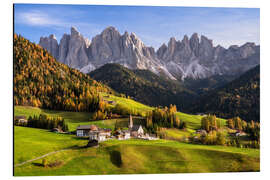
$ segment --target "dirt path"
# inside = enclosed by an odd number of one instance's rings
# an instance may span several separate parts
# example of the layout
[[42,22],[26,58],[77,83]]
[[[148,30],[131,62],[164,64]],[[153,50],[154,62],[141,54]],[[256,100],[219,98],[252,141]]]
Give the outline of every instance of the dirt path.
[[26,161],[15,165],[14,167],[16,167],[21,166],[25,164],[36,160],[41,159],[47,156],[60,152],[65,151],[70,149],[63,149],[61,150],[55,151],[48,153],[36,158],[29,160]]

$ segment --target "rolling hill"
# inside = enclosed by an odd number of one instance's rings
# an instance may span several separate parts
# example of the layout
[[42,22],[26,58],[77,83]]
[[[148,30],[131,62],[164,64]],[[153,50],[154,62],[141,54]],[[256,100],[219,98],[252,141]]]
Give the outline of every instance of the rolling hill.
[[41,158],[29,163],[14,168],[14,176],[36,176],[75,175],[106,174],[142,174],[165,173],[226,172],[260,171],[260,151],[257,149],[251,149],[220,146],[213,146],[197,145],[165,140],[149,141],[133,139],[123,141],[113,140],[102,142],[98,148],[80,148],[87,143],[87,140],[78,138],[65,134],[56,134],[40,129],[21,127],[15,127],[15,163],[20,163],[24,161],[38,157],[46,153],[66,149],[66,150],[45,157],[49,163],[60,162],[59,166],[43,168]]
[[231,118],[237,116],[247,121],[251,121],[252,120],[256,121],[260,121],[260,67],[259,65],[254,68],[250,70],[231,82],[224,86],[211,91],[204,95],[196,101],[190,106],[189,112],[195,113],[199,112],[208,113],[214,113],[220,117],[227,118]]
[[90,77],[105,84],[109,86],[114,90],[118,92],[129,96],[142,103],[153,106],[169,106],[170,104],[174,104],[181,110],[182,107],[192,101],[197,95],[184,87],[180,82],[176,81],[169,80],[163,77],[157,75],[147,70],[131,70],[121,65],[117,64],[105,64],[105,65],[89,73]]

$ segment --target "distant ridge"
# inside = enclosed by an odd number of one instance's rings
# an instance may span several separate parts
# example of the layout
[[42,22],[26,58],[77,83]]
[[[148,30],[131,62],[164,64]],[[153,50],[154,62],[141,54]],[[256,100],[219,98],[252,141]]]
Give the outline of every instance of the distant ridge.
[[168,106],[171,104],[176,104],[178,109],[182,109],[182,107],[190,102],[196,98],[196,94],[191,91],[187,89],[179,82],[166,79],[155,74],[148,70],[131,70],[121,65],[117,64],[105,64],[105,65],[89,73],[89,75],[96,80],[101,82],[109,86],[117,92],[122,93],[131,97],[138,101],[148,105],[155,106]]
[[256,121],[260,121],[260,67],[259,65],[245,73],[238,78],[234,80],[226,85],[217,89],[211,91],[201,97],[191,105],[188,112],[194,113],[201,112],[215,114],[220,117],[229,118],[238,116],[243,119],[249,121],[253,120]]

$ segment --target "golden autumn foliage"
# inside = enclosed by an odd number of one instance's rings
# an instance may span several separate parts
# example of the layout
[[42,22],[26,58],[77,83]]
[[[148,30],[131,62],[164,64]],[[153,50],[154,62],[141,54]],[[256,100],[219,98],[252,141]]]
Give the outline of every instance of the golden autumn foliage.
[[58,110],[79,111],[95,112],[99,110],[103,111],[106,106],[97,93],[101,92],[112,93],[114,92],[108,87],[94,80],[87,75],[75,69],[71,68],[64,64],[60,63],[56,60],[44,49],[40,46],[33,43],[22,37],[15,34],[14,37],[14,105],[28,105],[32,106]]

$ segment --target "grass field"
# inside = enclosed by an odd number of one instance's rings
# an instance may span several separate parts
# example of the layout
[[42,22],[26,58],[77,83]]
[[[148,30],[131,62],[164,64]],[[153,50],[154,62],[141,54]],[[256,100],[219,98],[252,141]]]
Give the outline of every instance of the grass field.
[[189,137],[192,132],[194,132],[194,130],[192,129],[181,130],[173,128],[164,128],[161,132],[165,133],[166,137],[166,139],[180,140],[184,140],[182,139]]
[[[149,141],[143,140],[134,140],[134,139],[122,141],[112,140],[101,143],[98,148],[79,148],[87,143],[87,140],[73,138],[73,135],[64,135],[56,134],[43,130],[21,127],[16,127],[15,132],[17,140],[15,144],[15,161],[19,162],[23,158],[27,159],[31,158],[27,152],[32,151],[32,156],[34,157],[47,152],[39,152],[71,147],[76,148],[54,154],[46,158],[49,163],[61,160],[62,164],[56,167],[41,167],[41,159],[24,165],[19,167],[15,167],[15,176],[50,175],[109,174],[151,173],[176,173],[199,172],[259,171],[259,150],[255,149],[243,149],[231,147],[215,146],[195,145],[166,140]],[[23,144],[30,144],[25,147],[19,147]],[[24,133],[28,138],[26,141]],[[47,146],[46,150],[44,150],[44,146]]]
[[[125,119],[116,119],[110,120],[96,121],[92,121],[92,113],[80,112],[55,111],[53,110],[46,110],[34,107],[26,106],[15,106],[14,111],[15,116],[23,115],[28,117],[30,116],[37,115],[42,114],[40,113],[46,114],[49,116],[59,116],[65,119],[68,124],[69,128],[70,131],[74,131],[78,125],[94,124],[99,126],[103,128],[114,128],[114,125],[116,121],[125,121]],[[179,119],[187,123],[187,127],[190,129],[199,129],[201,124],[201,120],[202,116],[186,114],[181,112],[177,112],[177,117],[178,115]],[[220,118],[222,126],[226,124],[226,120],[225,119],[221,119]],[[129,105],[130,100],[133,104],[133,100],[126,99],[126,105]],[[141,108],[146,105],[140,106],[143,104],[137,103],[140,105],[135,105],[139,108]],[[121,99],[121,101],[124,105],[124,98],[116,97],[114,97]],[[151,109],[151,107],[147,106],[145,107],[149,108],[147,110]]]
[[27,160],[33,159],[47,153],[58,150],[68,148],[70,148],[74,146],[81,145],[82,141],[85,145],[85,142],[78,138],[77,137],[66,134],[58,134],[50,132],[47,130],[39,129],[35,128],[21,127],[15,126],[14,129],[14,144],[15,148],[14,155],[14,162],[15,164],[23,162]]
[[[92,115],[91,113],[79,112],[56,111],[52,110],[46,110],[34,107],[26,106],[15,106],[14,108],[14,112],[15,116],[20,116],[22,115],[27,117],[42,114],[40,113],[45,114],[49,116],[56,117],[58,116],[64,118],[68,124],[69,130],[69,131],[73,131],[76,130],[77,126],[81,125],[85,125],[94,124],[102,128],[109,128],[114,129],[115,125],[116,122],[124,127],[124,126],[128,127],[128,118],[115,119],[107,120],[101,120],[95,121],[91,120]],[[134,124],[140,124],[139,122],[143,121],[140,119],[133,118],[134,120]]]
[[[41,165],[42,159],[31,162],[15,168],[15,176],[56,175],[75,175],[98,174],[115,174],[150,173],[176,173],[199,172],[219,172],[252,171],[259,171],[260,151],[257,149],[243,149],[234,147],[199,145],[189,144],[181,142],[169,140],[159,140],[155,141],[137,140],[134,139],[122,141],[116,140],[111,140],[101,143],[98,148],[81,148],[88,143],[87,138],[78,138],[74,135],[66,134],[59,134],[40,129],[15,126],[14,157],[14,165],[22,162],[33,159],[48,153],[64,149],[69,149],[45,157],[49,163],[53,163],[57,161],[61,162],[57,167],[44,167]],[[75,130],[78,125],[95,124],[101,127],[114,129],[116,122],[124,127],[128,126],[128,118],[117,119],[96,121],[92,121],[92,113],[70,112],[46,110],[38,108],[22,106],[15,106],[14,111],[15,116],[20,115],[29,116],[38,115],[42,113],[51,116],[61,116],[67,121],[70,131]],[[188,127],[186,131],[175,129],[164,129],[164,131],[169,138],[178,140],[190,134],[200,127],[200,121],[202,116],[185,114],[178,111],[177,115],[181,120],[186,122]],[[151,110],[152,108],[128,99],[111,96],[108,99],[142,110]],[[221,119],[222,125],[225,125],[225,120]],[[134,116],[135,125],[137,120]],[[138,118],[138,125],[140,120]]]
[[89,122],[92,117],[93,114],[91,113],[83,112],[77,113],[79,112],[58,111],[52,110],[43,109],[35,107],[27,106],[15,106],[14,108],[14,112],[15,116],[20,116],[22,115],[27,117],[42,114],[40,113],[45,114],[49,116],[55,117],[58,116],[63,118],[68,122],[75,122],[73,123],[80,122]]
[[[176,114],[179,118],[181,120],[187,123],[187,127],[191,129],[199,129],[201,125],[201,118],[204,116],[198,115],[193,115],[180,112],[177,112]],[[226,124],[226,120],[221,118],[216,118],[220,120],[221,124],[221,126],[225,126]]]
[[114,101],[118,104],[125,106],[128,108],[134,109],[135,110],[139,112],[143,112],[141,113],[144,114],[148,111],[152,110],[154,108],[149,106],[148,106],[138,102],[131,99],[124,98],[112,95],[109,95],[104,93],[100,93],[103,97],[106,100],[110,101]]

